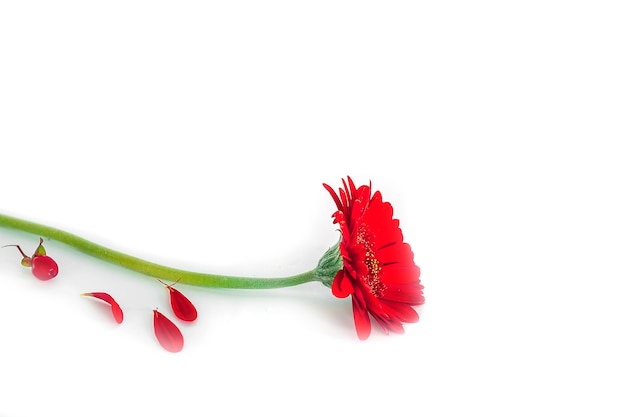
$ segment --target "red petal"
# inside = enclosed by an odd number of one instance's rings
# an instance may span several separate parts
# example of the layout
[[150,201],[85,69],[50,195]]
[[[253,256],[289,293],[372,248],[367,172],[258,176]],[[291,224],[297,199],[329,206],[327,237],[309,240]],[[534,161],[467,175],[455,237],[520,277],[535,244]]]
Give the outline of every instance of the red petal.
[[347,212],[349,207],[350,201],[344,190],[340,188],[339,190],[340,194],[341,202],[341,207],[338,209],[343,212]]
[[107,303],[111,306],[112,313],[117,323],[122,323],[123,319],[123,312],[121,308],[117,302],[108,293],[102,292],[93,292],[89,293],[84,293],[80,295],[84,296],[88,296],[96,298],[101,300]]
[[173,310],[175,315],[180,319],[186,321],[194,321],[197,317],[197,311],[195,307],[188,298],[187,298],[179,291],[171,286],[168,285],[167,288],[169,289],[171,306]]
[[409,284],[394,284],[388,283],[384,292],[380,298],[385,300],[413,305],[420,305],[424,303],[424,298],[421,285]]
[[388,245],[384,246],[376,251],[376,255],[380,262],[385,263],[398,263],[404,265],[414,265],[414,255],[412,251],[410,246],[406,243],[395,243],[397,244]]
[[401,322],[409,323],[413,323],[419,321],[419,315],[411,306],[407,304],[397,303],[393,302],[381,301],[385,310],[389,315],[391,317]]
[[325,184],[323,184],[324,188],[330,193],[339,211],[342,207],[342,204],[338,196],[334,190],[329,185]]
[[165,316],[155,309],[154,311],[154,331],[157,339],[163,348],[170,352],[178,352],[182,350],[184,343],[183,335],[175,324]]
[[339,270],[336,275],[333,281],[332,288],[332,292],[334,296],[340,298],[344,298],[353,293],[354,291],[351,280],[343,270]]
[[397,333],[404,334],[404,329],[401,322],[387,318],[380,317],[376,315],[373,315],[375,319],[387,334],[391,331]]
[[415,264],[408,265],[396,263],[388,264],[383,263],[383,269],[382,273],[384,277],[382,278],[385,283],[406,284],[419,284],[420,270]]
[[353,312],[354,321],[357,334],[360,340],[364,340],[368,338],[371,332],[371,325],[368,312],[365,306],[363,305],[364,303],[358,301],[355,293],[352,298]]

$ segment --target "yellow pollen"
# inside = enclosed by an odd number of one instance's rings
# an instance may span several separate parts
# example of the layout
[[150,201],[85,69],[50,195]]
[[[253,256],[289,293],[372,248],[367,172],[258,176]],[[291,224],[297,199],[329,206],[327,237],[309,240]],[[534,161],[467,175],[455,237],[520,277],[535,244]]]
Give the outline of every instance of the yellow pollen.
[[373,236],[368,230],[366,225],[361,225],[357,235],[357,244],[363,245],[365,252],[365,263],[368,269],[368,274],[364,278],[365,283],[369,286],[373,295],[379,298],[384,293],[386,286],[380,279],[380,274],[382,270],[382,266],[376,257],[372,248],[373,246],[371,240]]

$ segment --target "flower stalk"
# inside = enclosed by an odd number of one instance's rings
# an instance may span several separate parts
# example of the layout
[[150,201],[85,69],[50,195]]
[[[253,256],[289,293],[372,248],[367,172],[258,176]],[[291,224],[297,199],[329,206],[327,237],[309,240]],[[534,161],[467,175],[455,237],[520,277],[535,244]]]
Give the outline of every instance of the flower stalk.
[[335,274],[341,266],[336,263],[323,262],[326,257],[333,259],[332,255],[325,254],[317,268],[303,273],[287,277],[275,278],[243,277],[202,273],[183,270],[162,265],[145,260],[105,247],[63,230],[45,225],[6,215],[0,213],[0,227],[9,228],[41,236],[61,242],[91,256],[117,265],[151,277],[203,287],[243,289],[273,289],[294,286],[314,281],[320,281],[327,285],[328,277]]

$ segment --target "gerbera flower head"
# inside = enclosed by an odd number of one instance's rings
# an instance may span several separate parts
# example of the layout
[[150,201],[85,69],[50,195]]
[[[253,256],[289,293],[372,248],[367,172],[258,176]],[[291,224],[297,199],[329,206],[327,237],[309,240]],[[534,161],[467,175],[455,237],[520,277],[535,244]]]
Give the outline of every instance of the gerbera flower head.
[[383,202],[381,194],[378,190],[372,195],[371,184],[356,187],[349,176],[338,193],[327,184],[323,184],[334,200],[338,210],[333,214],[334,222],[339,225],[342,237],[339,246],[340,254],[343,260],[343,267],[338,270],[332,282],[332,292],[336,297],[343,298],[352,295],[353,316],[358,337],[363,340],[369,337],[371,331],[370,314],[386,332],[404,333],[403,323],[418,321],[419,317],[413,306],[424,304],[423,287],[420,281],[420,269],[414,262],[414,255],[409,245],[403,241],[403,236],[398,220],[393,218],[393,209],[390,203]]

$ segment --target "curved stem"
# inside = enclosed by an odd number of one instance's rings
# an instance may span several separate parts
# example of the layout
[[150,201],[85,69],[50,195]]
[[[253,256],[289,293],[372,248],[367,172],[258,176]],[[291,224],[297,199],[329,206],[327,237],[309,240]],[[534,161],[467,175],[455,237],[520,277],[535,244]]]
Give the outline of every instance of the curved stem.
[[6,215],[0,213],[0,227],[10,228],[53,239],[66,244],[89,255],[140,273],[154,277],[174,281],[178,280],[182,283],[198,286],[209,287],[246,289],[264,289],[279,288],[297,285],[312,281],[318,280],[314,270],[288,277],[278,278],[252,278],[210,274],[187,271],[161,265],[132,256],[107,248],[65,231],[55,228]]

